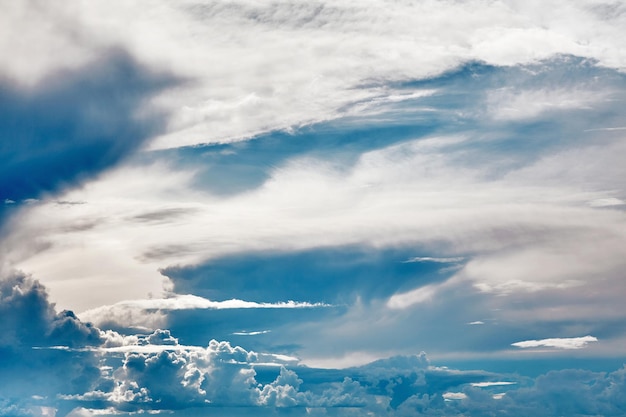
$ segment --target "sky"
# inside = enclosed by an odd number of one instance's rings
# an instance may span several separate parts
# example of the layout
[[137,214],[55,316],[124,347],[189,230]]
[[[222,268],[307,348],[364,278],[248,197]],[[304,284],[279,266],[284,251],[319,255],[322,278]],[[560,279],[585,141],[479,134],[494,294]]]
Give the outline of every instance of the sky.
[[336,1],[76,0],[62,2],[0,0],[0,385],[0,416],[82,417],[151,414],[194,416],[619,416],[626,415],[626,137],[626,3],[620,0],[388,0]]

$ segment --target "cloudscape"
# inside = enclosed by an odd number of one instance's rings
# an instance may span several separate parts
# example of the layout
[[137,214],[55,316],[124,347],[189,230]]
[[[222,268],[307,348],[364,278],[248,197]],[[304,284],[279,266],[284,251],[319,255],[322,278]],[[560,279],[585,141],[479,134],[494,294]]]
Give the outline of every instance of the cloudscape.
[[16,0],[0,5],[0,142],[0,416],[78,417],[159,414],[174,416],[626,416],[626,408],[626,104],[626,4],[620,0],[432,0],[294,1],[219,0],[65,1]]

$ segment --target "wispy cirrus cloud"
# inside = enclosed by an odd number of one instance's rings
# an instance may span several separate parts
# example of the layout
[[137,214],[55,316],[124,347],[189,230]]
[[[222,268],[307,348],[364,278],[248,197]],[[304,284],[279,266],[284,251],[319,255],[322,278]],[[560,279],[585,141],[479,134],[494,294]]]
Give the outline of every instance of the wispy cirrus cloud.
[[[462,3],[429,1],[417,4],[378,1],[361,4],[319,1],[304,5],[284,1],[268,4],[259,4],[243,0],[223,4],[210,1],[189,1],[170,3],[152,0],[149,14],[144,13],[144,6],[92,1],[89,5],[54,7],[25,1],[8,6],[2,26],[6,32],[0,50],[8,53],[19,44],[20,55],[2,65],[4,75],[30,85],[58,69],[75,68],[92,60],[102,48],[113,45],[126,49],[142,63],[170,70],[181,77],[196,80],[195,85],[159,99],[172,113],[167,134],[153,140],[151,147],[162,148],[246,139],[264,131],[287,128],[336,118],[348,104],[379,97],[378,82],[407,80],[434,76],[467,61],[480,61],[495,65],[512,65],[529,63],[558,54],[576,55],[598,60],[602,66],[623,69],[626,61],[617,42],[623,35],[623,14],[599,12],[598,6],[585,1],[567,2],[556,0],[541,11],[516,3],[491,3],[478,0]],[[57,54],[42,54],[42,48],[54,49]],[[13,33],[28,33],[20,37]]]

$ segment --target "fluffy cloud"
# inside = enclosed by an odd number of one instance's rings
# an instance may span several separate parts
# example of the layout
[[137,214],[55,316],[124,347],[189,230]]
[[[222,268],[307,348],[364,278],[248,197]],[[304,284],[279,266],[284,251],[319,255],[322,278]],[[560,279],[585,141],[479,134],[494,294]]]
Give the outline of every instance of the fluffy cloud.
[[[282,368],[276,380],[261,389],[255,378],[256,373],[251,366],[256,363],[263,364],[269,358],[275,356],[247,351],[239,347],[233,347],[227,342],[219,342],[212,340],[206,348],[183,347],[179,350],[170,351],[166,350],[143,353],[130,351],[126,353],[121,367],[113,371],[108,378],[112,391],[95,391],[67,398],[87,401],[97,399],[113,403],[124,403],[123,408],[136,409],[140,407],[167,409],[175,409],[206,405],[217,406],[235,405],[240,406],[268,405],[281,407],[298,405],[294,398],[299,384],[294,372]],[[162,345],[161,336],[167,336],[168,345],[171,341],[168,332],[158,330],[143,340],[150,345],[158,337],[157,345]]]
[[[415,392],[426,392],[434,396],[442,393],[445,388],[482,378],[481,373],[451,373],[442,370],[430,369],[425,354],[413,357],[398,357],[378,361],[363,367],[331,372],[299,367],[288,369],[283,365],[275,372],[273,380],[263,383],[257,381],[257,369],[266,376],[270,369],[265,361],[267,354],[260,354],[212,340],[206,348],[188,349],[147,353],[127,352],[120,367],[103,376],[108,383],[101,382],[100,387],[109,387],[109,391],[97,390],[80,395],[64,396],[67,401],[101,401],[104,406],[113,406],[120,410],[149,409],[179,409],[193,407],[249,406],[260,407],[332,409],[339,410],[349,408],[388,413],[394,410]],[[307,378],[312,379],[305,390],[303,385]],[[298,372],[304,373],[305,377],[299,377]],[[337,380],[337,375],[345,375]],[[152,334],[164,334],[160,331]]]
[[[45,288],[36,281],[21,274],[14,274],[1,281],[1,302],[3,317],[1,346],[3,357],[1,365],[4,398],[0,401],[0,415],[66,415],[77,416],[150,410],[220,409],[224,407],[245,406],[264,416],[284,407],[297,415],[304,410],[342,415],[369,412],[379,415],[402,416],[417,412],[427,415],[463,415],[506,410],[513,415],[597,415],[618,416],[624,406],[625,373],[623,369],[609,374],[573,370],[548,373],[532,381],[509,375],[505,382],[500,375],[477,371],[464,372],[432,366],[424,353],[416,356],[399,356],[373,362],[365,366],[343,369],[319,369],[300,366],[294,358],[268,353],[257,353],[225,342],[211,341],[206,347],[182,346],[169,330],[157,330],[149,334],[124,336],[109,330],[102,331],[80,321],[70,312],[56,313],[47,298]],[[31,378],[46,379],[46,386],[32,387]]]
[[[55,395],[59,393],[67,394],[82,393],[95,387],[100,376],[98,361],[94,354],[89,352],[71,352],[67,350],[48,349],[58,345],[75,348],[99,346],[103,340],[99,330],[88,324],[83,323],[70,311],[56,312],[53,305],[49,301],[44,287],[37,281],[23,274],[16,272],[0,279],[0,314],[2,318],[0,325],[0,401],[9,402],[6,406],[0,407],[6,415],[20,414],[23,409],[25,414],[44,415],[41,406],[55,405]],[[30,397],[39,398],[39,401],[26,400]]]

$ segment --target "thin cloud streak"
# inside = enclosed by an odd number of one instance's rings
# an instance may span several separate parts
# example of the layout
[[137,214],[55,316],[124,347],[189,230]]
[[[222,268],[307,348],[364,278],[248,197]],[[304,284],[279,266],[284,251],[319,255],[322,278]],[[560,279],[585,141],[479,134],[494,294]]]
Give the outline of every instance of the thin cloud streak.
[[144,326],[157,327],[165,318],[165,314],[169,311],[204,309],[211,310],[238,309],[303,309],[332,307],[332,305],[323,303],[298,302],[290,300],[285,302],[269,303],[252,302],[236,299],[220,301],[215,301],[190,294],[184,295],[175,295],[168,298],[126,300],[110,305],[106,305],[85,311],[79,314],[82,320],[99,324],[108,321],[116,322],[121,325]]
[[465,260],[465,258],[461,257],[442,258],[430,257],[414,257],[404,261],[405,263],[420,262],[424,262],[447,263],[456,263],[461,262]]
[[527,348],[548,347],[560,349],[581,349],[586,347],[589,343],[598,341],[597,337],[590,336],[570,338],[553,338],[538,340],[530,340],[517,342],[510,344],[513,346],[525,349]]

